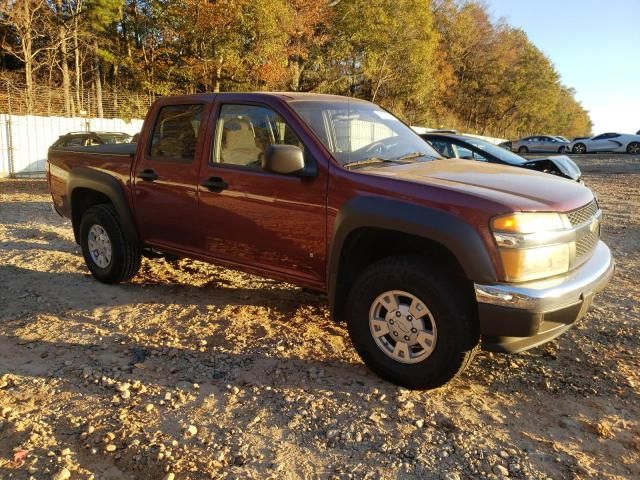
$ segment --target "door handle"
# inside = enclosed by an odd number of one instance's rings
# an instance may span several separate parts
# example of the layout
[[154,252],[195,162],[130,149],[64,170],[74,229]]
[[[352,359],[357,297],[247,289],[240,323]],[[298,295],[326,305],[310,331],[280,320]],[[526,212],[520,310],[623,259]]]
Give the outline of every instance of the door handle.
[[158,179],[158,175],[151,169],[146,169],[142,171],[142,172],[138,174],[138,178],[143,180],[144,181],[149,182],[153,182],[153,181]]
[[218,177],[211,177],[205,181],[200,184],[205,187],[210,191],[218,193],[228,188],[229,187],[228,183],[223,180],[222,178]]

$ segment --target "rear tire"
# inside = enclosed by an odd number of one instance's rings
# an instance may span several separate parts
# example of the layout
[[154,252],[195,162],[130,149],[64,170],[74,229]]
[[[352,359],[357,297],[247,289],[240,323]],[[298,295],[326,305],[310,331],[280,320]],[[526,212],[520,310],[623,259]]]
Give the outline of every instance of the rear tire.
[[369,368],[383,378],[398,385],[412,389],[427,389],[442,386],[462,373],[471,362],[478,349],[479,335],[477,324],[472,317],[469,299],[464,294],[465,289],[447,277],[442,271],[418,256],[396,256],[381,260],[370,266],[357,278],[349,295],[347,309],[347,320],[350,337],[355,348]]
[[631,142],[627,147],[626,151],[630,154],[640,154],[640,143],[638,142]]
[[87,266],[94,277],[103,283],[112,284],[123,282],[133,277],[139,271],[141,260],[141,250],[138,245],[134,245],[125,237],[114,207],[109,204],[99,204],[88,209],[82,217],[79,230],[81,250]]
[[518,148],[518,153],[528,153],[529,151],[527,147],[523,146],[522,146]]
[[578,143],[574,145],[572,151],[575,154],[582,154],[586,153],[586,145],[582,143]]

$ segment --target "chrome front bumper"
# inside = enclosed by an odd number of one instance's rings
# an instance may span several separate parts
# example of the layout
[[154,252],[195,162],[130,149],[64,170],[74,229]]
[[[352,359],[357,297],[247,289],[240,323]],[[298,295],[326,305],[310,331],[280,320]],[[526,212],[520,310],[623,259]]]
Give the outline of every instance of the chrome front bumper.
[[615,263],[608,247],[601,240],[596,247],[591,258],[577,269],[565,275],[543,280],[518,284],[474,285],[481,330],[486,349],[510,352],[522,351],[550,340],[561,334],[586,313],[594,295],[606,286],[614,272]]

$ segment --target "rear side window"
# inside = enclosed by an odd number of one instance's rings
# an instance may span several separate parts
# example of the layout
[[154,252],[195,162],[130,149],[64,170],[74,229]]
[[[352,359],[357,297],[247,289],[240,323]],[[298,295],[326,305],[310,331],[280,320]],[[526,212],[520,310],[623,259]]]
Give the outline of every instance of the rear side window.
[[60,144],[60,146],[85,146],[86,137],[82,137],[78,136],[80,137],[73,137],[63,140]]
[[199,104],[193,105],[169,105],[161,108],[154,128],[149,149],[149,154],[152,158],[185,163],[190,163],[194,160],[200,125],[203,106]]

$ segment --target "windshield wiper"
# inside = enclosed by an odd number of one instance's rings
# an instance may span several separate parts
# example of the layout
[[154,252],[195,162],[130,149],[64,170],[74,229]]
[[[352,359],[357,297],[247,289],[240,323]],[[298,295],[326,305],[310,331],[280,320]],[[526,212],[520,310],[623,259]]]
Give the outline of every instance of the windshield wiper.
[[378,157],[369,157],[369,158],[350,161],[343,164],[344,167],[349,168],[347,167],[374,163],[382,163],[397,162],[393,159],[386,159]]
[[402,156],[397,159],[398,161],[402,161],[420,157],[425,157],[433,159],[438,158],[428,154],[427,153],[421,152],[417,151],[419,152],[413,152]]

